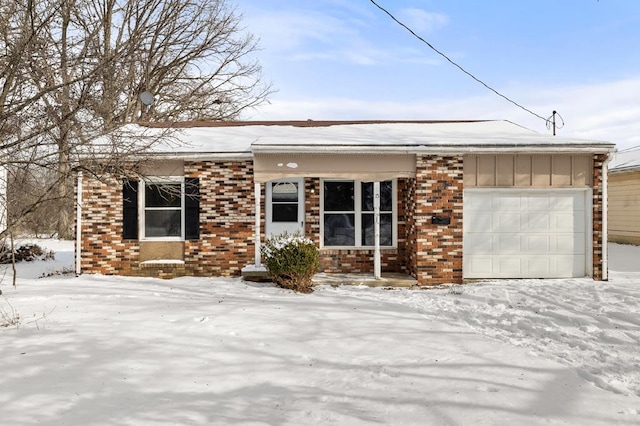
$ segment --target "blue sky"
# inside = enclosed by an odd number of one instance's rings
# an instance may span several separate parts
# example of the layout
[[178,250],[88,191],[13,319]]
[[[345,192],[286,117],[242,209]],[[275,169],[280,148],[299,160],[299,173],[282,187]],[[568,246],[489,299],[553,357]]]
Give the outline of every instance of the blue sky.
[[[379,4],[468,71],[498,91],[545,118],[555,109],[563,116],[566,125],[558,131],[558,135],[606,140],[616,143],[620,149],[640,145],[640,0],[405,0],[375,0]],[[393,21],[368,0],[235,0],[247,30],[259,38],[261,50],[256,54],[263,67],[263,76],[277,91],[270,97],[271,103],[244,117],[251,119],[507,119],[541,132],[548,132],[544,122],[492,93],[456,68]]]

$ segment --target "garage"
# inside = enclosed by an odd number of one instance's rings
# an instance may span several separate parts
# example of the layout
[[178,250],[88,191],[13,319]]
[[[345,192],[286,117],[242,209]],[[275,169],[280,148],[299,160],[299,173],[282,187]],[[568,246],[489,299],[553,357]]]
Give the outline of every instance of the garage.
[[463,276],[470,279],[489,278],[552,278],[583,277],[590,273],[587,226],[591,220],[591,190],[567,188],[557,189],[521,189],[473,188],[464,191],[463,215],[464,220],[463,239]]

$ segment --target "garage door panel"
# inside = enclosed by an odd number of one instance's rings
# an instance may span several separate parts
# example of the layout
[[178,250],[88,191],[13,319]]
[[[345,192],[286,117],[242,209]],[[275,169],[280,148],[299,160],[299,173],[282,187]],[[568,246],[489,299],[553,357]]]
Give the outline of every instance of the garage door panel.
[[471,275],[481,276],[491,274],[494,269],[493,263],[494,259],[492,257],[482,256],[470,256],[467,262],[467,266]]
[[586,191],[551,190],[547,191],[514,189],[510,190],[465,191],[464,206],[463,273],[466,278],[531,278],[580,277],[586,275],[587,202]]
[[482,253],[494,251],[494,247],[493,243],[494,237],[489,238],[484,234],[478,234],[480,235],[473,234],[469,234],[467,238],[467,247],[470,253]]
[[551,212],[550,215],[552,229],[556,231],[563,232],[573,232],[574,229],[585,229],[585,216],[584,212]]
[[542,212],[534,212],[529,211],[521,213],[521,214],[524,219],[522,223],[523,226],[518,230],[515,231],[522,232],[545,232],[551,230],[551,222],[549,216],[541,213]]
[[522,249],[522,240],[521,236],[517,235],[516,236],[507,234],[500,234],[495,237],[498,241],[497,252],[506,254],[519,253]]
[[564,255],[552,256],[538,255],[516,258],[510,255],[497,255],[492,257],[472,255],[465,259],[465,278],[551,278],[584,277],[584,255]]
[[527,259],[526,264],[526,271],[525,275],[536,275],[539,277],[550,277],[552,268],[551,263],[551,259],[547,256],[534,256]]
[[516,196],[506,196],[495,200],[493,204],[499,209],[504,210],[513,210],[518,211],[522,209],[522,208],[526,208],[526,200],[524,200],[520,197]]
[[504,256],[499,258],[497,263],[498,267],[499,274],[507,276],[518,276],[522,275],[523,270],[522,259],[520,258],[508,257]]
[[548,196],[544,195],[531,195],[529,196],[522,197],[526,202],[526,208],[528,211],[535,210],[549,210],[550,206],[550,201]]
[[519,235],[499,234],[490,235],[484,234],[468,234],[465,243],[465,252],[471,255],[475,254],[482,255],[488,252],[507,255],[519,254],[523,249],[523,237]]
[[494,220],[493,217],[494,215],[490,212],[479,212],[471,216],[466,220],[464,222],[464,227],[465,231],[478,230],[491,230],[494,228],[493,224]]
[[550,218],[553,225],[553,229],[556,231],[570,231],[574,229],[576,225],[576,218],[574,213],[554,212],[550,212]]
[[550,204],[550,208],[556,210],[560,210],[585,211],[584,194],[569,194],[561,196],[549,196]]
[[516,213],[497,212],[499,213],[495,213],[493,222],[491,228],[485,228],[486,230],[490,229],[494,232],[518,232],[521,228],[521,214]]
[[576,234],[563,234],[555,235],[552,240],[552,252],[558,254],[563,253],[580,254],[584,255],[586,247],[586,240],[584,234],[574,233]]
[[481,211],[485,211],[489,212],[493,211],[493,197],[489,194],[476,194],[478,195],[464,202],[469,204],[467,205],[474,210]]
[[548,235],[526,235],[522,237],[524,241],[524,246],[521,254],[530,254],[543,253],[548,256],[551,248],[551,237]]
[[[582,277],[585,275],[584,270],[584,255],[558,255],[551,259],[552,263],[551,277]],[[541,278],[547,278],[546,276]]]

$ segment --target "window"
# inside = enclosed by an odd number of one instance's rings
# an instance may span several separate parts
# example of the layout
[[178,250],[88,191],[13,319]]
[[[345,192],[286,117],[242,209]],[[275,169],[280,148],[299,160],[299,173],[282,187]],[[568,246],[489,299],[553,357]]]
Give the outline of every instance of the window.
[[[380,183],[380,246],[389,246],[393,245],[393,181],[385,181]],[[362,193],[362,220],[361,224],[362,234],[362,245],[367,246],[373,246],[375,237],[374,230],[374,204],[373,183],[361,183]]]
[[146,183],[131,179],[124,179],[123,184],[123,240],[135,240],[139,238],[148,239],[191,240],[199,238],[200,191],[199,190],[199,178],[158,178]]
[[183,225],[184,221],[183,212],[183,195],[184,191],[182,182],[159,182],[155,183],[145,183],[144,188],[144,238],[159,238],[166,237],[183,238]]
[[[323,185],[322,204],[323,246],[328,247],[374,247],[374,204],[373,183],[369,183],[354,181],[344,181],[324,180]],[[396,218],[395,207],[396,203],[395,190],[395,181],[388,180],[380,183],[380,246],[394,246],[394,233]]]
[[272,222],[298,222],[298,182],[272,182],[271,196]]

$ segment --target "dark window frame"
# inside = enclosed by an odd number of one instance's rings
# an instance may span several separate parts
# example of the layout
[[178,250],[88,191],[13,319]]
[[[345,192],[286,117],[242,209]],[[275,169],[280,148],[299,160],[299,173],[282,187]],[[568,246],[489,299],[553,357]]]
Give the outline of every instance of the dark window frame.
[[[371,195],[373,183],[344,179],[323,179],[321,185],[321,219],[321,248],[338,249],[371,249],[375,246],[371,238],[371,244],[365,244],[367,237],[364,225],[365,217],[374,215],[372,200],[369,207],[365,206],[366,186],[371,185]],[[381,181],[381,197],[383,193],[383,184],[389,184],[388,189],[391,200],[387,200],[387,203],[381,203],[380,216],[387,221],[390,235],[386,238],[381,234],[381,248],[397,248],[397,179]],[[337,183],[352,183],[353,191],[351,195],[347,186],[347,193],[333,200],[329,199],[328,190],[337,190],[342,186]],[[335,222],[330,226],[336,226],[333,234],[329,236],[328,222]],[[339,210],[338,207],[347,208],[352,206],[349,204],[353,204],[352,210]],[[383,209],[383,204],[389,204],[392,210]],[[339,203],[339,198],[343,198],[344,203]],[[348,200],[352,197],[352,203]],[[342,227],[338,226],[342,222]]]
[[[122,235],[124,240],[136,240],[141,239],[146,240],[171,241],[198,240],[200,235],[200,185],[199,178],[155,177],[146,183],[135,179],[123,179],[122,193],[123,197],[123,230]],[[144,227],[146,223],[145,215],[147,211],[162,211],[163,207],[152,207],[148,208],[145,204],[145,192],[148,185],[176,184],[181,183],[180,210],[180,236],[147,236]],[[178,210],[174,207],[168,207],[164,210]]]

